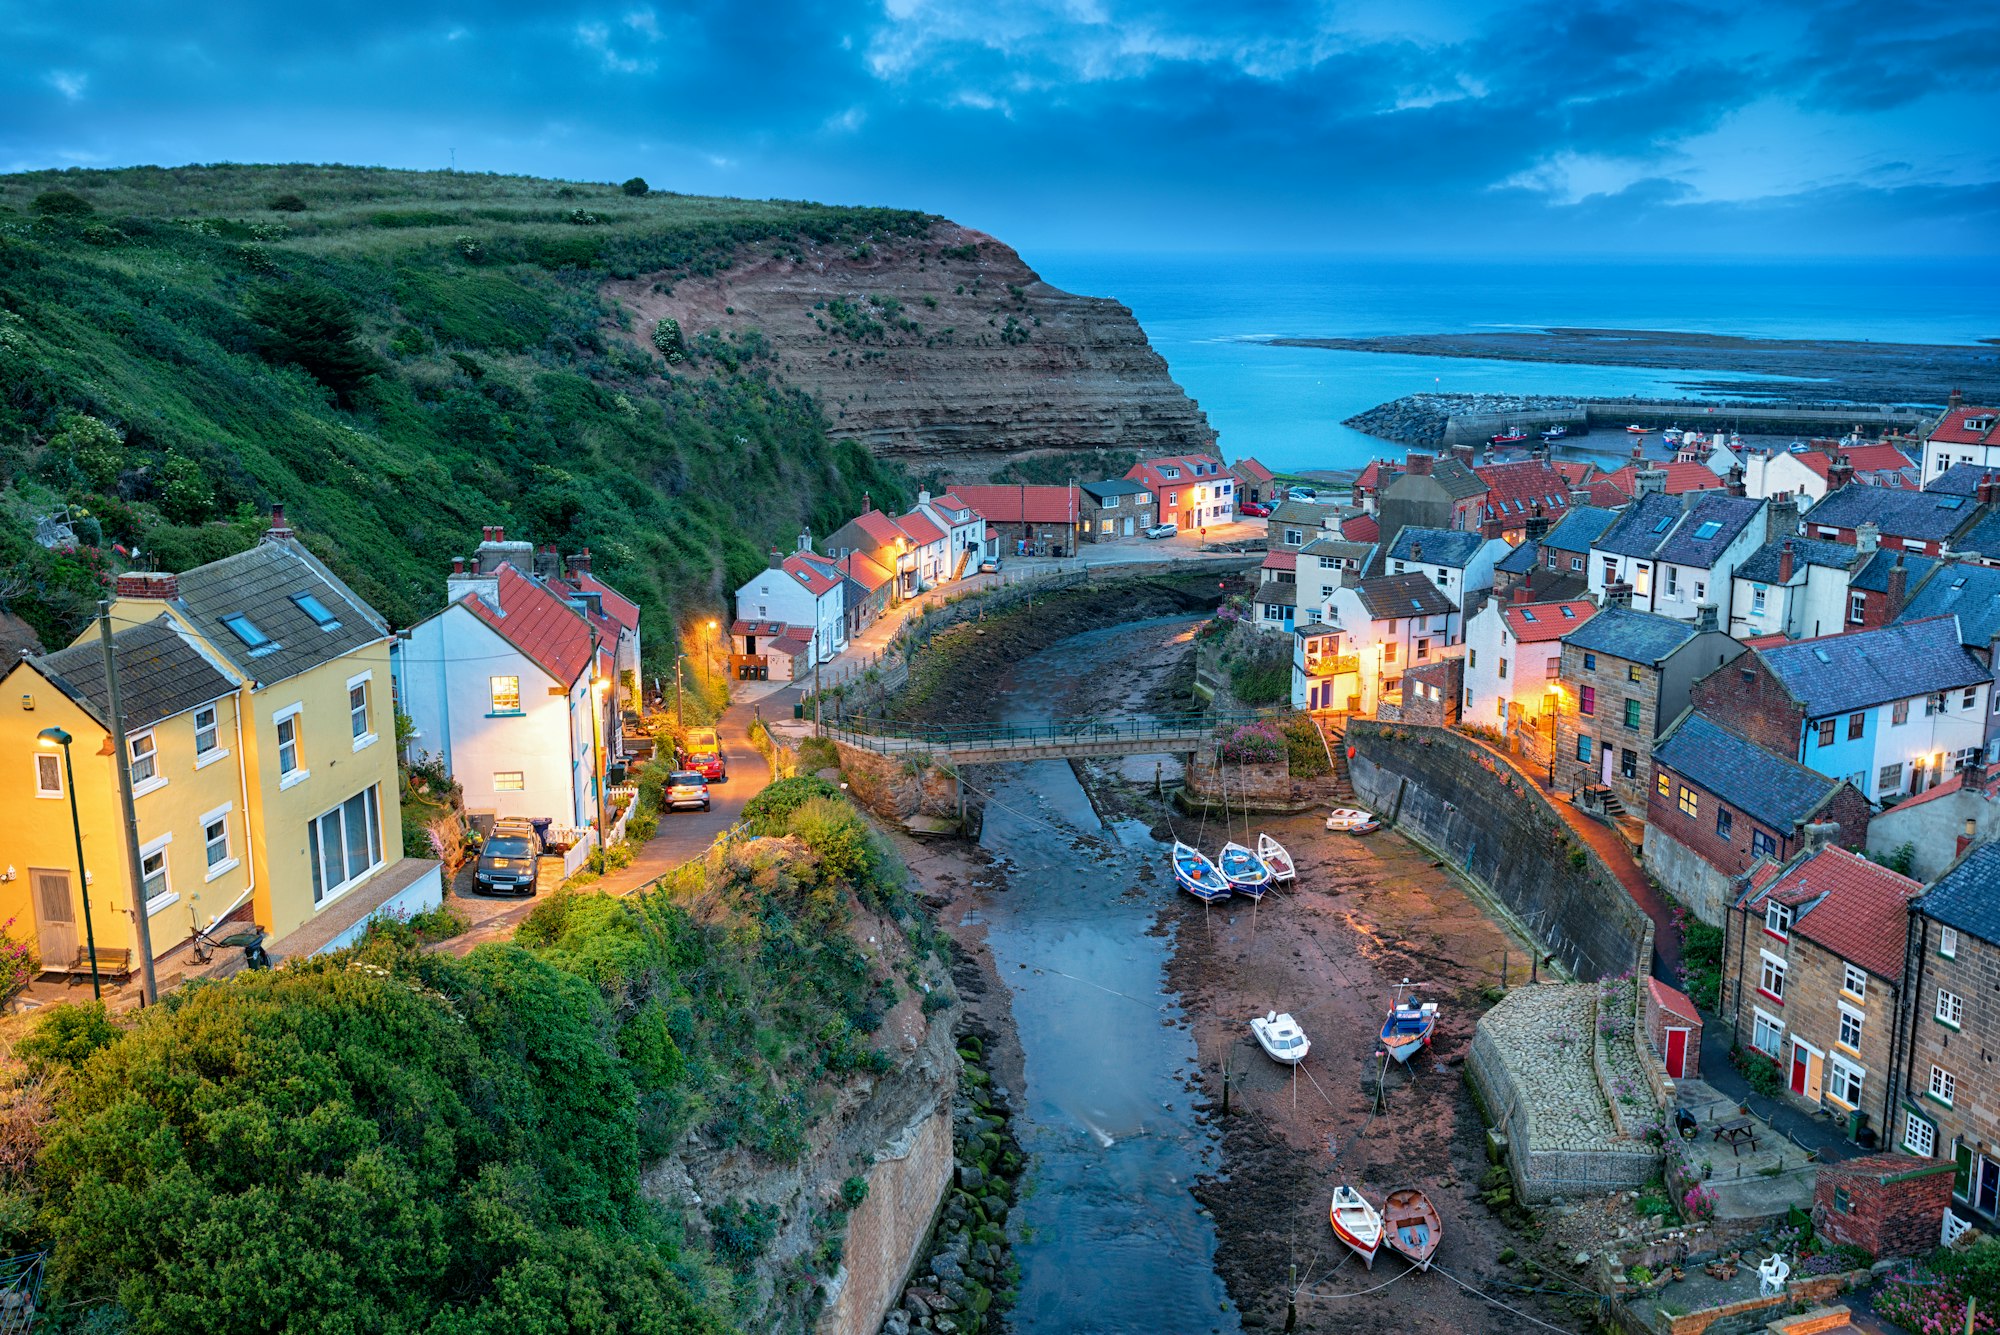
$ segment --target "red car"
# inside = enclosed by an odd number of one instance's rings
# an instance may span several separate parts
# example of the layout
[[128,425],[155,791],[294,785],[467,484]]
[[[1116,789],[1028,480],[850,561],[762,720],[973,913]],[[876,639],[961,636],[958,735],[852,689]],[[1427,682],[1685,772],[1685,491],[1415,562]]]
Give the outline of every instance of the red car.
[[1239,514],[1252,517],[1267,518],[1271,514],[1269,506],[1253,501],[1242,501],[1237,508]]
[[716,732],[711,729],[690,729],[683,750],[685,767],[712,783],[726,781],[726,765]]

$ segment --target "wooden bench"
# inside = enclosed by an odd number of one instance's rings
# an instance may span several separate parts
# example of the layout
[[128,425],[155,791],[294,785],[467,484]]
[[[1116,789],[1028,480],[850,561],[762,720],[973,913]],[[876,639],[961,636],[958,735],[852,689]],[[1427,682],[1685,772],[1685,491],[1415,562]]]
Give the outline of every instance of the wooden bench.
[[1747,1142],[1754,1152],[1757,1146],[1755,1125],[1751,1118],[1741,1116],[1716,1124],[1713,1131],[1713,1139],[1732,1145],[1732,1158],[1739,1154],[1743,1144]]
[[[99,977],[123,980],[129,977],[133,969],[133,950],[129,948],[113,948],[99,947],[96,951],[96,971]],[[89,976],[92,972],[91,953],[88,947],[79,947],[73,963],[67,967],[51,966],[52,971],[75,975]]]

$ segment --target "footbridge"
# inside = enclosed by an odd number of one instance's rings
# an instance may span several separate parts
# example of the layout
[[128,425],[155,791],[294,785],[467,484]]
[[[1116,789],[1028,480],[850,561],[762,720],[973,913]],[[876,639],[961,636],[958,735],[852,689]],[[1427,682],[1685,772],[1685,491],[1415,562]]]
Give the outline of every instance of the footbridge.
[[1176,714],[1097,716],[1022,723],[955,725],[915,725],[875,719],[851,719],[823,731],[827,737],[843,745],[892,757],[944,761],[959,765],[1165,753],[1193,753],[1211,744],[1219,728],[1236,727],[1276,716],[1279,711],[1247,710]]

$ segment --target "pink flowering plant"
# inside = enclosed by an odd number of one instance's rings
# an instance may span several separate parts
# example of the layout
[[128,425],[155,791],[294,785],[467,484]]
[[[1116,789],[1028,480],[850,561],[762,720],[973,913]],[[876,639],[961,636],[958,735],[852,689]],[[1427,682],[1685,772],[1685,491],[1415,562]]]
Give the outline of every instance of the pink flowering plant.
[[1221,751],[1224,760],[1235,763],[1270,763],[1285,759],[1287,754],[1285,738],[1276,722],[1260,720],[1238,728],[1223,741]]
[[13,931],[16,919],[11,918],[0,926],[0,1010],[6,1009],[33,981],[39,972],[39,961],[35,949],[28,941],[16,938]]
[[[1966,1330],[1967,1299],[1956,1284],[1919,1266],[1890,1275],[1873,1299],[1876,1314],[1917,1335],[1957,1335]],[[2000,1335],[2000,1319],[1983,1305],[1976,1309],[1971,1328],[1977,1335]]]

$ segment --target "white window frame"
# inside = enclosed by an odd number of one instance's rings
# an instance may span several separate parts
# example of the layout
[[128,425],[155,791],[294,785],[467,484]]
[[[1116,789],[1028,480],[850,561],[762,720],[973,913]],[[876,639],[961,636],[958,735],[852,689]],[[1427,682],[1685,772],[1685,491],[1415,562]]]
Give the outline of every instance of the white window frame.
[[[302,717],[304,705],[301,700],[274,712],[272,718],[274,733],[277,739],[274,754],[278,760],[280,777],[279,786],[281,791],[289,788],[310,778],[310,768],[304,764]],[[285,745],[282,734],[282,724],[291,723],[292,740],[291,744],[293,767],[285,770],[283,757]]]
[[[37,798],[60,799],[66,796],[63,757],[55,750],[38,750],[33,756],[35,776],[36,794]],[[52,790],[43,786],[44,766],[45,760],[54,776],[55,786]]]
[[[1906,1150],[1921,1157],[1934,1157],[1937,1140],[1937,1129],[1935,1123],[1906,1109],[1904,1133],[1901,1143]],[[1920,1127],[1922,1132],[1921,1137],[1916,1133]]]
[[[348,678],[347,682],[352,750],[357,752],[378,741],[378,733],[373,724],[375,713],[375,702],[372,683],[372,669]],[[362,690],[361,721],[363,731],[359,734],[352,734],[355,708],[352,702],[353,693],[357,687]]]
[[1933,1016],[1938,1022],[1956,1031],[1962,1029],[1964,1014],[1964,998],[1946,988],[1939,987]]
[[[1866,1014],[1860,1009],[1842,1002],[1839,1006],[1839,1014],[1838,1045],[1858,1054],[1865,1032]],[[1849,1039],[1849,1025],[1851,1021],[1853,1031],[1852,1040]]]
[[1865,1001],[1867,993],[1867,974],[1865,970],[1850,962],[1843,961],[1844,972],[1841,991],[1858,1001]]
[[146,896],[146,911],[149,919],[178,901],[179,895],[172,889],[171,868],[167,850],[173,841],[173,834],[169,832],[141,846],[139,852],[141,891],[143,895],[146,880],[145,863],[156,855],[160,860],[160,877],[163,888],[159,894]]
[[[1785,988],[1788,963],[1785,959],[1768,951],[1760,950],[1761,962],[1758,990],[1764,995],[1782,1003],[1785,998]],[[1773,981],[1777,983],[1775,987],[1767,985]]]
[[1952,1072],[1934,1064],[1931,1067],[1927,1091],[1927,1095],[1946,1107],[1954,1107],[1955,1089],[1955,1077]]
[[134,775],[132,786],[132,795],[135,799],[167,786],[169,780],[162,771],[158,743],[153,728],[127,735],[128,762],[136,769],[140,754],[138,749],[141,743],[145,743],[144,757],[151,767],[151,772],[143,781]]
[[[1785,1039],[1785,1023],[1781,1018],[1773,1015],[1759,1007],[1753,1005],[1752,1049],[1775,1059],[1782,1053]],[[1767,1034],[1772,1045],[1769,1049],[1761,1046],[1758,1041],[1759,1034]]]
[[[382,833],[382,799],[379,784],[373,784],[315,816],[308,823],[308,885],[314,875],[323,877],[325,854],[321,845],[324,840],[323,822],[330,816],[341,814],[343,871],[346,867],[345,852],[346,848],[345,809],[356,797],[372,794],[372,800],[365,809],[372,816],[374,827],[372,841],[364,831],[364,842],[372,842],[371,854],[373,861],[358,872],[349,872],[345,879],[334,884],[321,883],[315,893],[314,912],[320,911],[387,865]],[[319,850],[318,865],[314,865],[314,850]]]
[[[504,717],[511,717],[523,714],[520,676],[516,674],[490,674],[489,679],[489,716]],[[505,680],[514,682],[513,694],[514,702],[512,708],[503,708],[500,703],[501,693],[496,683]]]
[[1836,1052],[1826,1055],[1828,1076],[1824,1091],[1825,1097],[1844,1108],[1851,1110],[1859,1106],[1866,1078],[1865,1068]]
[[1951,927],[1941,927],[1938,945],[1938,952],[1943,958],[1956,959],[1958,943],[1958,933],[1956,929]]
[[[220,745],[220,702],[212,702],[194,711],[193,722],[196,753],[193,767],[198,770],[229,757],[230,751]],[[214,719],[212,726],[207,730],[210,734],[210,745],[205,751],[202,746],[203,727],[200,720],[205,713]]]
[[[525,792],[525,771],[515,770],[513,771],[494,771],[493,776],[493,792]],[[511,783],[502,782],[503,780],[511,777],[515,781]]]
[[1781,939],[1788,939],[1793,920],[1793,909],[1773,899],[1767,905],[1765,920],[1765,931]]
[[229,818],[234,810],[232,801],[203,814],[198,820],[204,835],[204,861],[214,842],[208,838],[209,827],[219,823],[223,831],[223,859],[208,864],[204,874],[204,883],[215,881],[240,866],[240,858],[233,852],[233,837],[229,830]]

